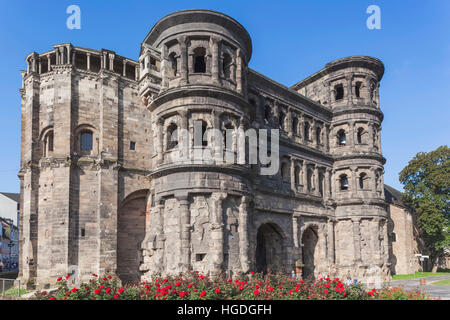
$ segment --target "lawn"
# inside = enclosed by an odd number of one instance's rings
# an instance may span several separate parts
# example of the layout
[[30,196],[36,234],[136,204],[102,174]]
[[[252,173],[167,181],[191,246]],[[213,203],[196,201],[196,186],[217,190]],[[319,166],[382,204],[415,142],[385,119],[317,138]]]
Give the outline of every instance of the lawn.
[[448,271],[444,272],[438,272],[434,273],[430,272],[417,272],[413,274],[404,274],[394,275],[392,276],[392,280],[399,280],[410,279],[426,277],[444,275],[450,275],[450,272],[446,272]]
[[450,279],[445,279],[443,280],[442,280],[432,283],[432,285],[443,286],[450,286]]
[[[12,287],[5,291],[4,295],[7,296],[18,296],[18,288],[16,287]],[[22,295],[27,293],[26,289],[22,288],[21,287],[20,292],[21,297]]]

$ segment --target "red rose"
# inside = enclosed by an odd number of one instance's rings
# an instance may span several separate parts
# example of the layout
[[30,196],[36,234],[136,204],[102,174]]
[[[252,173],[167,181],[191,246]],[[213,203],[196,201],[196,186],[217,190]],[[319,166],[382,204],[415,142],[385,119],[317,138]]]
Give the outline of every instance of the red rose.
[[207,294],[206,291],[202,291],[202,294],[201,292],[200,297],[202,297],[206,295]]
[[70,278],[70,275],[66,275],[66,280]]
[[217,293],[215,294],[220,294],[221,291],[218,285],[215,291]]
[[73,287],[71,291],[74,293],[76,293],[78,291],[76,287],[74,287],[74,289]]
[[96,289],[94,292],[94,294],[100,294],[101,290],[100,289]]
[[259,294],[259,290],[257,288],[253,293],[254,295],[258,295]]
[[187,287],[187,288],[191,288],[192,286],[192,284],[188,284]]
[[57,280],[58,282],[62,280],[62,277],[59,277]]
[[370,291],[367,293],[371,296],[373,296],[375,294],[371,291]]
[[108,287],[105,291],[106,293],[110,293],[111,291],[110,287],[109,289]]
[[245,288],[242,286],[240,286],[239,289],[241,291]]
[[149,295],[150,293],[150,291],[148,290],[146,290],[146,294]]
[[253,275],[254,273],[252,270],[251,274]]
[[113,276],[108,276],[108,279],[111,279],[112,277]]
[[56,298],[52,296],[50,299],[51,300],[56,300]]
[[325,294],[328,294],[329,292],[326,288],[324,291]]
[[174,285],[179,286],[182,284],[180,282],[175,282],[177,283]]
[[114,296],[114,299],[118,299],[119,297],[118,293],[117,295],[116,293]]
[[124,290],[125,289],[122,288],[118,289],[118,293],[122,293]]

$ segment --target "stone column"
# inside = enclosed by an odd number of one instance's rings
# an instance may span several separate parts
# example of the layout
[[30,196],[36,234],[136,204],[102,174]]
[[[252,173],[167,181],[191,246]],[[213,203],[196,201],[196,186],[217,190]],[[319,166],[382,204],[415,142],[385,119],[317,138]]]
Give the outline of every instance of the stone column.
[[114,62],[115,54],[111,53],[109,53],[109,69],[110,71],[114,71]]
[[219,60],[220,60],[219,45],[219,39],[215,37],[211,37],[210,42],[210,46],[212,54],[212,65],[211,69],[212,79],[214,83],[218,84],[220,81],[220,76],[219,78],[220,73]]
[[175,195],[179,203],[180,225],[180,264],[181,262],[183,272],[188,272],[191,264],[190,239],[190,229],[191,231],[190,222],[190,215],[189,206],[188,193],[184,193]]
[[346,76],[347,84],[347,90],[348,104],[351,105],[353,104],[353,99],[352,84],[352,80],[353,76],[352,75],[348,75]]
[[242,54],[240,49],[237,49],[236,56],[237,57],[236,62],[236,86],[237,84],[236,88],[237,92],[243,94],[243,83],[242,85],[243,80],[243,76],[242,71],[243,73],[242,66]]
[[158,117],[155,121],[155,126],[156,140],[155,147],[157,155],[156,158],[155,164],[158,165],[162,163],[163,161],[163,119]]
[[326,168],[325,170],[324,181],[324,199],[328,199],[331,197],[330,192],[330,169]]
[[382,263],[381,255],[380,236],[381,231],[380,228],[380,220],[382,220],[378,217],[373,218],[373,225],[374,223],[373,230],[374,228],[373,234],[373,238],[372,251],[373,259],[376,265]]
[[352,197],[356,197],[357,195],[357,168],[356,166],[352,166],[351,168],[350,166],[351,174],[351,183],[350,187],[351,189],[351,193]]
[[210,251],[211,255],[210,266],[210,272],[212,277],[220,275],[222,273],[224,257],[223,256],[224,237],[223,230],[224,226],[223,221],[223,214],[222,201],[226,198],[227,194],[225,193],[213,193],[211,197],[213,202],[217,205],[212,209],[212,217],[210,225]]
[[291,188],[292,190],[296,190],[295,179],[296,181],[295,174],[295,163],[294,159],[291,158],[290,163],[290,178]]
[[180,50],[180,73],[181,79],[179,84],[184,85],[188,83],[188,73],[187,52],[187,43],[186,45],[187,38],[186,36],[182,36],[177,38],[179,44]]
[[71,55],[70,52],[71,54],[71,49],[70,45],[68,45],[66,46],[67,52],[67,56],[66,63],[69,64],[71,63],[71,58],[70,60]]
[[41,74],[42,69],[42,65],[40,57],[38,60],[38,73]]
[[287,112],[286,119],[287,123],[286,128],[288,135],[288,136],[292,138],[293,134],[292,121],[292,110],[290,107]]
[[376,172],[375,168],[371,167],[370,169],[371,175],[371,183],[373,196],[377,197],[377,181]]
[[[161,89],[165,89],[168,88],[169,84],[168,73],[169,64],[166,45],[162,45],[161,50],[161,74],[162,80],[161,85]],[[144,70],[142,70],[142,75],[144,74]]]
[[248,228],[249,223],[248,218],[249,220],[249,198],[243,195],[239,209],[239,241],[239,242],[241,269],[244,273],[248,272],[250,267],[249,260],[249,239],[248,241],[249,233],[249,226]]
[[354,121],[350,121],[349,124],[349,146],[353,148],[355,146],[355,142],[354,131],[355,123]]
[[60,47],[58,48],[60,53],[59,58],[60,56],[60,62],[58,63],[62,64],[66,63],[65,62],[64,47]]
[[126,60],[123,60],[123,74],[122,74],[124,78],[126,75],[126,67],[127,63]]
[[76,66],[76,53],[74,49],[72,52],[72,64],[75,68]]
[[328,222],[328,262],[329,266],[333,265],[335,262],[335,245],[334,232],[334,228],[335,220],[329,217]]
[[354,253],[354,262],[356,263],[361,262],[361,245],[360,222],[360,218],[358,217],[353,217],[351,219],[353,223],[353,233]]
[[330,131],[330,127],[329,125],[325,125],[325,130],[324,128],[325,132],[324,134],[325,142],[324,140],[325,150],[328,152],[330,150],[329,137]]
[[314,193],[316,196],[320,196],[319,189],[319,182],[320,184],[319,177],[319,170],[318,165],[315,165],[314,170],[314,178],[315,184]]
[[307,186],[308,186],[307,181],[307,164],[305,160],[303,160],[302,166],[302,170],[303,186],[303,192],[306,193],[308,191]]
[[47,70],[48,72],[51,71],[51,54],[48,54],[47,57],[47,64],[48,68]]
[[87,70],[90,71],[90,61],[91,53],[87,52],[89,53],[86,53],[87,59]]

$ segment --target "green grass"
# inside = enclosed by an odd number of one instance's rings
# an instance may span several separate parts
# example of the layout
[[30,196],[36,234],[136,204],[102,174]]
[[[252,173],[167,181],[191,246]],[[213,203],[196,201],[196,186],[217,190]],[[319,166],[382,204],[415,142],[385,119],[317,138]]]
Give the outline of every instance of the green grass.
[[434,273],[430,272],[417,272],[413,274],[404,274],[394,275],[392,276],[392,280],[397,280],[412,279],[426,277],[442,275],[450,275],[450,272],[438,272]]
[[442,280],[432,283],[432,285],[443,286],[450,286],[450,279],[445,279],[443,280]]
[[[11,288],[5,291],[5,296],[18,296],[18,288],[16,287],[11,287]],[[20,292],[21,297],[22,295],[27,293],[26,289],[22,288],[21,287]],[[1,291],[0,294],[1,296]]]

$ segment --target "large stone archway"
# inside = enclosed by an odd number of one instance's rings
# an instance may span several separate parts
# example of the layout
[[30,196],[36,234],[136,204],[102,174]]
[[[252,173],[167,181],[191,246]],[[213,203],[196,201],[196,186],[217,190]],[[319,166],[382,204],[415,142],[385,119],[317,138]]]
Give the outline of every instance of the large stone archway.
[[138,268],[142,263],[142,254],[140,246],[145,236],[145,224],[146,216],[147,194],[147,190],[141,190],[133,193],[125,199],[119,210],[117,226],[117,272],[120,278],[123,283],[136,283],[140,281],[141,273]]
[[272,223],[265,223],[260,226],[257,231],[256,260],[256,268],[257,272],[267,273],[268,271],[272,272],[284,271],[286,254],[286,249],[284,243],[284,236],[280,227]]
[[306,279],[310,277],[314,277],[315,268],[318,262],[319,254],[318,245],[319,238],[318,233],[316,228],[310,226],[303,231],[302,237],[303,253],[302,251],[303,259],[303,265],[304,263],[303,272],[303,278]]

